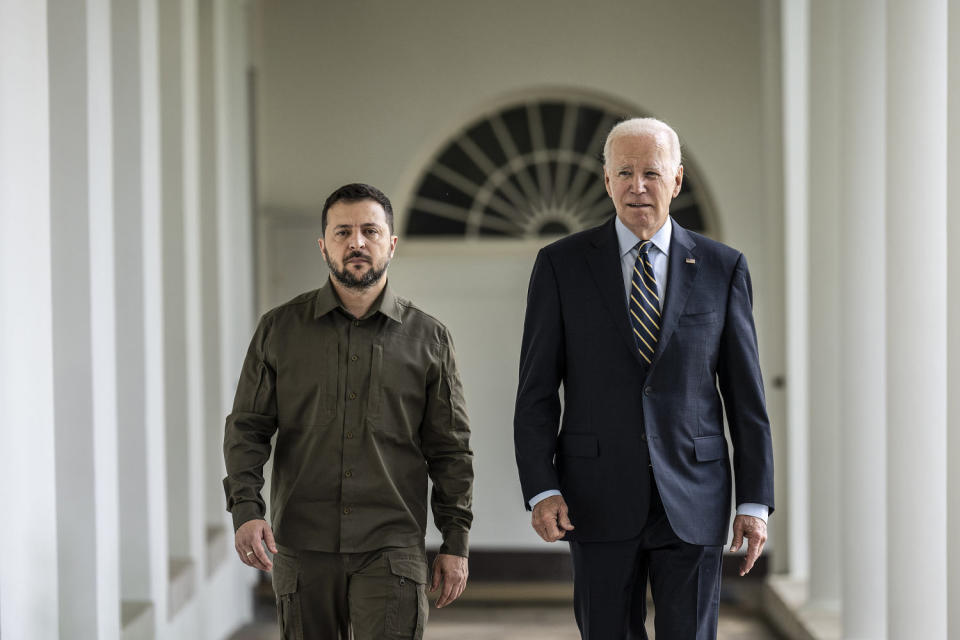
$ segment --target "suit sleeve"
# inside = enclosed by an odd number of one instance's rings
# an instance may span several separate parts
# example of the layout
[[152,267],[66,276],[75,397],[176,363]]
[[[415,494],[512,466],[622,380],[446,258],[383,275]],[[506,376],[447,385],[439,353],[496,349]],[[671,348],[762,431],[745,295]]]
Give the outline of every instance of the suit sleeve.
[[525,506],[529,509],[529,499],[543,491],[561,488],[554,461],[561,410],[559,390],[565,366],[565,352],[564,331],[557,278],[549,256],[541,249],[534,265],[529,286],[520,359],[518,392],[516,401],[514,423],[515,452]]
[[727,311],[717,372],[719,387],[723,398],[733,449],[733,465],[737,504],[754,503],[767,505],[771,514],[774,510],[773,459],[769,420],[767,415],[752,308],[752,285],[745,257],[741,254],[735,267],[728,295]]
[[275,368],[269,363],[266,353],[269,336],[269,322],[265,317],[260,323],[252,339],[242,368],[232,411],[226,420],[223,450],[227,475],[223,481],[227,510],[231,512],[235,530],[246,521],[265,518],[265,504],[260,491],[264,485],[263,468],[271,453],[271,437],[277,429],[276,380]]

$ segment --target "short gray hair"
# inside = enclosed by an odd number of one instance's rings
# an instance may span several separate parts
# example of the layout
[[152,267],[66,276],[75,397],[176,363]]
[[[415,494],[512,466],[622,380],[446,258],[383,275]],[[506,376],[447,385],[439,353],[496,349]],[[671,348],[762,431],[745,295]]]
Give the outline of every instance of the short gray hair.
[[604,144],[603,153],[603,161],[605,167],[609,161],[612,144],[616,139],[627,136],[653,135],[658,137],[665,136],[668,142],[669,149],[673,162],[673,167],[675,171],[682,163],[681,147],[678,135],[672,128],[663,121],[650,117],[628,119],[620,122],[611,129]]

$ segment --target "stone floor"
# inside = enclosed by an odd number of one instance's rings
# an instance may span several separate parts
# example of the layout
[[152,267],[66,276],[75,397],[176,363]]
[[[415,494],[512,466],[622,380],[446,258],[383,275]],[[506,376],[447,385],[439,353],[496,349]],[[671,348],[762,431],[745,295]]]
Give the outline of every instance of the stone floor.
[[[563,597],[565,587],[537,601],[531,598],[524,599],[521,592],[513,604],[506,603],[501,597],[495,604],[486,599],[475,588],[473,597],[440,610],[431,607],[429,620],[424,637],[427,640],[579,640],[570,600]],[[738,593],[735,598],[725,597],[722,603],[718,637],[721,640],[774,640],[780,637],[746,603],[754,602],[753,593]],[[238,631],[230,640],[281,640],[274,622],[262,619],[273,615],[268,607],[260,607],[257,615],[261,620]],[[653,639],[652,614],[648,619],[648,635]]]

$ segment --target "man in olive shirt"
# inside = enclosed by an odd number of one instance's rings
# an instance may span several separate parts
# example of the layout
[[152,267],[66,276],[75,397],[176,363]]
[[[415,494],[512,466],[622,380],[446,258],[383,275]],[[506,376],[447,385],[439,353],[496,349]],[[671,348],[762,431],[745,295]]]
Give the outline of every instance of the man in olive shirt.
[[[459,597],[466,583],[473,472],[468,423],[450,335],[442,324],[393,292],[387,283],[387,268],[396,246],[391,203],[383,193],[369,185],[351,184],[336,190],[325,202],[322,216],[323,236],[318,243],[332,275],[326,284],[266,313],[258,325],[242,369],[233,410],[226,420],[224,451],[227,474],[223,485],[236,530],[235,547],[243,563],[272,573],[283,638],[343,638],[368,639],[421,637],[426,615],[425,585],[428,571],[424,549],[428,474],[433,483],[431,507],[444,540],[433,566],[430,591],[443,587],[436,604],[442,607]],[[270,456],[272,435],[276,433],[271,495],[274,533],[265,519],[262,467]],[[275,554],[272,561],[263,546]]]

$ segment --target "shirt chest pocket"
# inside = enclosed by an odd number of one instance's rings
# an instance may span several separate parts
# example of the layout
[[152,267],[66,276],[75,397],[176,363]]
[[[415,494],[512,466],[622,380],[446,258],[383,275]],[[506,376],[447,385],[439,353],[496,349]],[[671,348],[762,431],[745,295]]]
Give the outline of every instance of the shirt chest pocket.
[[424,412],[426,401],[426,390],[427,354],[418,352],[407,345],[393,345],[373,344],[372,348],[370,390],[367,409],[367,421],[374,432],[391,439],[408,440],[416,437]]

